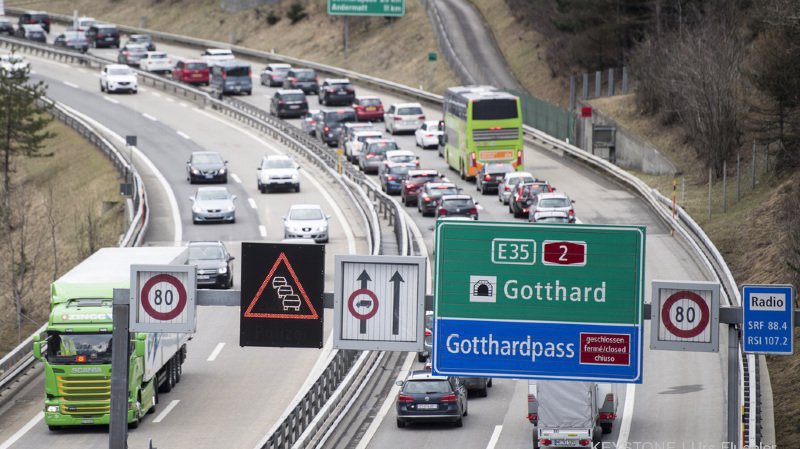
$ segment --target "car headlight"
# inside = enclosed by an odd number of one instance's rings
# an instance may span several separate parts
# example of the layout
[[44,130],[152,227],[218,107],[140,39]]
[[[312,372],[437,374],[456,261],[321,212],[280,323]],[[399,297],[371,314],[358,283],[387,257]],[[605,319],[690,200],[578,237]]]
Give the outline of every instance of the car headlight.
[[193,212],[196,213],[200,213],[202,212],[202,208],[199,206],[193,206],[192,209]]
[[192,168],[191,171],[191,173],[196,175],[199,174],[199,170],[195,168]]
[[47,406],[46,410],[47,412],[56,413],[60,411],[60,407],[57,405],[49,405],[51,406]]
[[219,174],[223,174],[227,171],[226,170],[225,168],[221,168],[219,171]]
[[218,268],[218,272],[219,274],[223,274],[227,273],[227,267],[225,266]]
[[293,174],[291,178],[293,181],[297,181],[299,177],[298,174]]
[[235,210],[235,206],[233,205],[229,205],[228,207],[227,205],[226,212],[233,212]]

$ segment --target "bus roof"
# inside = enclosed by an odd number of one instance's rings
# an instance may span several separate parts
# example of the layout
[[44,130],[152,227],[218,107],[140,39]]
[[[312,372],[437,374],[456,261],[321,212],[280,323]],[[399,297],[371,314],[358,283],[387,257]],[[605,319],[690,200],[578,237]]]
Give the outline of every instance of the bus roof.
[[487,92],[483,91],[484,92],[469,92],[462,95],[462,97],[468,100],[500,99],[517,99],[518,97],[512,94],[506,92],[500,91]]

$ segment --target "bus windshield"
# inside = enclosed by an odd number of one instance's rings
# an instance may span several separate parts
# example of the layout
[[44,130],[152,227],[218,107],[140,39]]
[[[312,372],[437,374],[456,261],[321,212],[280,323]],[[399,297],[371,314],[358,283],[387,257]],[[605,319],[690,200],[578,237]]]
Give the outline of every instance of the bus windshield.
[[515,99],[492,99],[476,100],[472,106],[472,116],[473,120],[492,120],[515,119],[518,117],[517,102]]

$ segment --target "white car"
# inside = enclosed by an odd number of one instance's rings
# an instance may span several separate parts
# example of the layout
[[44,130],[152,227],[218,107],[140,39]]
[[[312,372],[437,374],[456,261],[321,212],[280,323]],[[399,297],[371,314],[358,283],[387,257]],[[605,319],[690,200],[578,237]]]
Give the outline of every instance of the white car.
[[260,165],[257,169],[257,185],[260,192],[265,193],[270,190],[277,188],[293,189],[297,192],[300,192],[299,167],[293,159],[285,155],[270,155],[263,158]]
[[415,141],[416,145],[424,149],[431,148],[437,148],[439,141],[439,136],[443,135],[439,127],[439,122],[435,121],[424,121],[415,132]]
[[126,65],[120,64],[108,64],[101,69],[100,78],[100,86],[101,92],[111,92],[127,91],[136,94],[138,90],[138,82],[136,74],[131,68]]
[[139,62],[139,66],[142,70],[153,73],[166,73],[171,72],[174,67],[174,63],[170,57],[165,52],[159,51],[148,51],[144,57]]
[[419,167],[419,158],[412,151],[406,150],[391,150],[385,152],[384,157],[384,163],[401,163],[408,164],[411,166]]
[[205,61],[210,67],[220,62],[235,59],[234,55],[230,49],[214,49],[212,48],[204,50],[201,54],[201,59]]
[[327,243],[329,240],[329,222],[330,216],[325,214],[320,206],[315,204],[302,204],[291,206],[287,215],[283,217],[284,225],[284,239],[300,238],[303,239],[312,239],[318,243]]
[[17,54],[4,54],[0,56],[0,68],[6,76],[10,77],[16,74],[21,74],[30,68],[30,63],[23,55]]
[[344,148],[345,156],[350,162],[357,163],[362,150],[367,139],[383,138],[381,131],[369,130],[364,131],[357,131],[352,134],[352,138],[345,141]]
[[419,103],[402,103],[391,105],[384,115],[385,130],[393,135],[398,132],[405,131],[414,131],[421,126],[425,120],[425,116],[422,107]]

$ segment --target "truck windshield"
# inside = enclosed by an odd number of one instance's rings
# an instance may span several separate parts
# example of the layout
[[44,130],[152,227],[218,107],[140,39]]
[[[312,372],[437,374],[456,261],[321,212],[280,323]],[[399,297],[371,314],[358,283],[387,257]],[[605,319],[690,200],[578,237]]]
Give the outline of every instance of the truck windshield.
[[50,363],[59,364],[104,364],[111,363],[112,346],[111,345],[112,334],[108,333],[98,334],[61,334],[57,333],[51,335],[48,340],[47,351],[47,359]]

